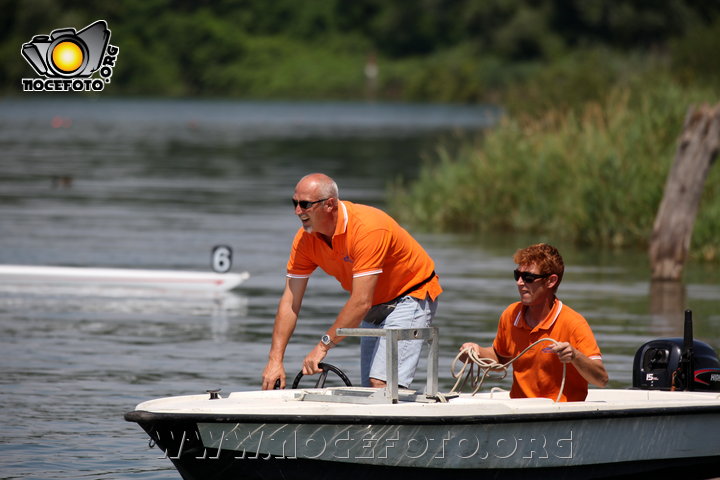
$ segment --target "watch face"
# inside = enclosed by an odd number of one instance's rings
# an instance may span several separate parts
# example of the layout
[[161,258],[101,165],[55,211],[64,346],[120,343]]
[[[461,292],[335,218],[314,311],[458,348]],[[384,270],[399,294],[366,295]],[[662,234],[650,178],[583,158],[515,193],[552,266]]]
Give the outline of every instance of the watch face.
[[329,335],[326,334],[321,337],[321,342],[326,345],[327,345],[330,343],[330,339]]

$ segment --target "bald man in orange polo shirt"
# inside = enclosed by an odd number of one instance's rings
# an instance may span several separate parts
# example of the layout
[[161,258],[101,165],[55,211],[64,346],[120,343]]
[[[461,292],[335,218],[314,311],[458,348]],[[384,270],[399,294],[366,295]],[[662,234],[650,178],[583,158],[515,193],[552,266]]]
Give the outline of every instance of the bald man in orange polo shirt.
[[[277,311],[268,362],[263,372],[262,389],[272,389],[279,378],[281,388],[285,388],[286,376],[283,364],[284,353],[294,330],[309,277],[318,267],[337,279],[350,296],[333,323],[310,353],[305,357],[302,370],[304,374],[320,373],[318,365],[331,349],[344,339],[336,334],[337,328],[417,328],[430,326],[437,307],[437,298],[442,292],[432,259],[412,236],[387,214],[373,207],[340,200],[336,183],[327,175],[317,173],[304,176],[296,186],[292,201],[302,226],[295,235],[287,267],[286,283]],[[364,386],[381,387],[385,385],[385,338],[363,337],[361,341],[361,378]],[[408,387],[413,378],[423,342],[400,341],[398,351],[398,367],[399,385]]]
[[589,384],[604,388],[608,381],[608,375],[602,361],[602,356],[591,329],[585,318],[558,299],[556,293],[564,272],[564,262],[556,248],[547,244],[536,244],[517,251],[513,259],[518,265],[514,275],[521,300],[510,305],[501,315],[496,336],[492,347],[482,347],[474,343],[466,343],[459,347],[461,351],[467,348],[473,349],[477,355],[504,364],[522,352],[526,347],[543,338],[552,338],[556,344],[545,341],[534,346],[513,363],[513,382],[510,394],[511,398],[545,397],[555,400],[560,392],[563,372],[563,363],[567,365],[566,381],[559,401],[581,401],[586,399]]

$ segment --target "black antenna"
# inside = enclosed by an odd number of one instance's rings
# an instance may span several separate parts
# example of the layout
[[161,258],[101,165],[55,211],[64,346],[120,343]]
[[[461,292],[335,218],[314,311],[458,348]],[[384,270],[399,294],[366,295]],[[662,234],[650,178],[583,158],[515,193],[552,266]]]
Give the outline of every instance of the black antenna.
[[683,350],[681,354],[680,365],[680,369],[683,380],[684,391],[694,390],[694,353],[693,348],[694,342],[693,338],[692,315],[692,311],[688,309],[685,310],[684,333],[684,337]]

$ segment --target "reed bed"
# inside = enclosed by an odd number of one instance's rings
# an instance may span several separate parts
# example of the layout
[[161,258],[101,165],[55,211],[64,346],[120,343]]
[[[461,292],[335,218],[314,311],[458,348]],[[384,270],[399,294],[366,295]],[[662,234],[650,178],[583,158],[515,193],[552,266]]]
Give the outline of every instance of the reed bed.
[[[704,90],[683,88],[671,82],[658,81],[648,88],[614,88],[602,102],[588,102],[580,109],[552,110],[533,117],[507,118],[477,141],[453,153],[441,146],[427,158],[417,180],[410,183],[397,182],[391,189],[391,209],[402,220],[431,231],[506,232],[538,234],[586,245],[609,247],[646,247],[663,192],[667,174],[675,155],[676,145],[688,106],[712,99],[712,94]],[[718,259],[720,236],[720,173],[715,166],[707,180],[700,211],[695,227],[692,251],[708,260]]]

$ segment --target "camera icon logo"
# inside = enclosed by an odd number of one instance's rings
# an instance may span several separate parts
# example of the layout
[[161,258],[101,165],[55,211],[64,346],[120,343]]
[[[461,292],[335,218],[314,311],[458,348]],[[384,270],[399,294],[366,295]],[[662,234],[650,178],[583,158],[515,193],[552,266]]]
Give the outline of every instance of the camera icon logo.
[[73,28],[56,29],[49,35],[35,35],[30,42],[23,44],[22,49],[22,54],[28,62],[39,75],[49,77],[88,77],[100,67],[104,52],[110,40],[110,32],[105,21],[99,20],[78,32]]
[[[98,91],[104,88],[103,81],[109,83],[119,48],[109,44],[111,33],[105,21],[99,20],[78,31],[73,28],[62,28],[54,30],[48,35],[37,35],[21,46],[21,54],[38,75],[48,80],[32,79],[23,79],[23,90],[28,91]],[[102,79],[89,80],[91,76],[99,70]]]

